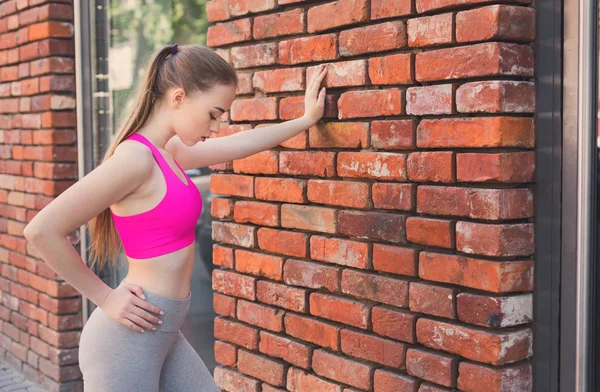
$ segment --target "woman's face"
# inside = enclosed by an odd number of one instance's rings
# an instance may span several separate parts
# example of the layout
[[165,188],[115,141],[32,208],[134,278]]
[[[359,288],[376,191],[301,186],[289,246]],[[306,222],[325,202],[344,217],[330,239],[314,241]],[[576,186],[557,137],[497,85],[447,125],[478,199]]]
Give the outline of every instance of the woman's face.
[[209,138],[212,132],[219,132],[220,124],[223,113],[229,110],[236,96],[236,90],[235,86],[229,85],[218,85],[208,92],[200,92],[186,96],[182,99],[179,109],[175,110],[174,127],[177,131],[177,134],[183,143],[189,146],[196,144],[204,138]]

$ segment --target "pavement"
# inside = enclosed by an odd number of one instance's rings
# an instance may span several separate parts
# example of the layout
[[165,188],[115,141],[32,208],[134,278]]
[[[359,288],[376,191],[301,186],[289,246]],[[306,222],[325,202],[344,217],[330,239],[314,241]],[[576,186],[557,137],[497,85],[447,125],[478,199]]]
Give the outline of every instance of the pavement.
[[0,392],[5,392],[9,391],[16,392],[44,392],[32,383],[26,380],[23,376],[8,365],[4,363],[0,363]]

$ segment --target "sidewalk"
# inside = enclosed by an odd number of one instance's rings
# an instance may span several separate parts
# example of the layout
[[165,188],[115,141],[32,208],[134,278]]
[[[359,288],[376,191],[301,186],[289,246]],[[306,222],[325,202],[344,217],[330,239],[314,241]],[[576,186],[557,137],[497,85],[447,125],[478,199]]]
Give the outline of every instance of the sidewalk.
[[21,375],[15,371],[9,366],[3,363],[0,363],[0,392],[5,392],[9,391],[16,392],[43,392],[43,391],[28,381]]

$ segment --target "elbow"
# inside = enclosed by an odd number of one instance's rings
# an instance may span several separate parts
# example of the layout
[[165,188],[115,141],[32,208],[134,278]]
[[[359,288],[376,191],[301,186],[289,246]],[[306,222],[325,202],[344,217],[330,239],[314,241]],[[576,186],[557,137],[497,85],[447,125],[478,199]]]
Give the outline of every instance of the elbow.
[[29,223],[30,224],[26,225],[23,231],[23,235],[25,239],[32,243],[37,239],[43,234],[42,230],[38,227]]

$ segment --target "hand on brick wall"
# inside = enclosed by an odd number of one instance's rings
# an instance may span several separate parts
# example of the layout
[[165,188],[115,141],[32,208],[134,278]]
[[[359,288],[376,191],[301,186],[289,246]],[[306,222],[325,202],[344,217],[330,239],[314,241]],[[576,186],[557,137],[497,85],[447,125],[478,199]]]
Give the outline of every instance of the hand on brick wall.
[[305,111],[304,116],[308,118],[315,123],[319,121],[323,117],[324,111],[324,105],[326,93],[326,88],[324,87],[320,88],[322,82],[327,72],[327,67],[321,63],[313,74],[307,86],[305,96]]

